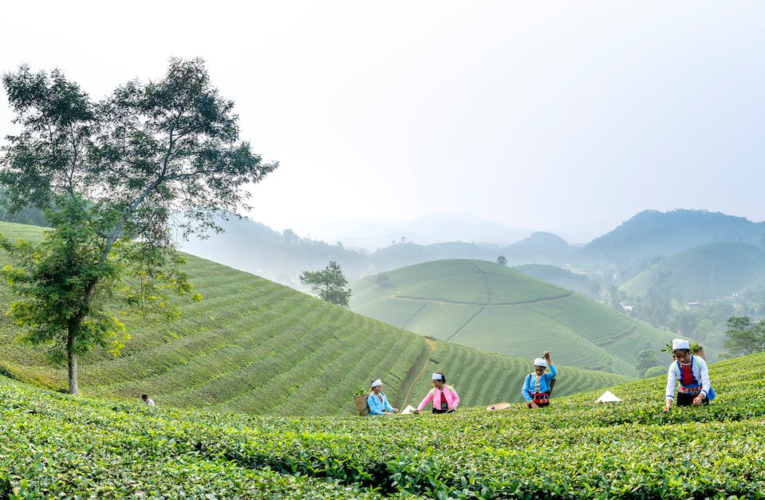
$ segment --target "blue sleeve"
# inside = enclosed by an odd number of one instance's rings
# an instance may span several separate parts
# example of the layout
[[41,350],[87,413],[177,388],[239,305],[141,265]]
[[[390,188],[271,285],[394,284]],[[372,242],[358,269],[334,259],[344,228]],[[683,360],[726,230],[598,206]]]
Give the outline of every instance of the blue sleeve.
[[385,410],[389,412],[393,412],[393,408],[392,407],[389,403],[387,399],[387,397],[383,392],[383,399]]
[[378,398],[374,397],[374,395],[370,394],[367,399],[367,403],[370,409],[370,415],[384,415],[383,409],[383,405]]
[[524,398],[529,403],[532,399],[530,394],[529,387],[530,375],[527,375],[526,379],[525,379],[522,391],[522,394]]
[[551,363],[549,366],[550,374],[551,375],[550,379],[555,378],[557,374],[557,371],[554,365],[554,364]]

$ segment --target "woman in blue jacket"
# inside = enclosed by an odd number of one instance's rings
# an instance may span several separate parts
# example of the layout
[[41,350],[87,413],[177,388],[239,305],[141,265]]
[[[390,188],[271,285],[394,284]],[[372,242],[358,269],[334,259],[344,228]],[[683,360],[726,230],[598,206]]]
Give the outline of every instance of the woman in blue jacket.
[[386,395],[382,391],[382,383],[380,379],[378,379],[372,382],[372,391],[367,399],[367,403],[370,409],[370,415],[389,415],[394,413],[398,413],[398,409],[394,408],[388,403]]
[[[526,402],[526,408],[539,408],[548,406],[552,389],[553,381],[557,374],[557,370],[551,360],[549,351],[545,351],[544,358],[537,358],[534,362],[534,373],[529,374],[525,379],[522,390],[522,394]],[[550,372],[545,373],[549,366]]]

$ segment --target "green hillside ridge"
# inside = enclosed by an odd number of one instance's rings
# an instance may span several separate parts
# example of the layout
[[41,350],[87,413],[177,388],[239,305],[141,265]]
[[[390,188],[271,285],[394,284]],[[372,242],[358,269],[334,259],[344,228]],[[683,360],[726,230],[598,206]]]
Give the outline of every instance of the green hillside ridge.
[[[187,272],[204,300],[200,303],[181,300],[182,318],[172,323],[131,323],[131,337],[121,357],[115,359],[103,350],[96,350],[81,359],[80,390],[86,395],[134,399],[146,392],[160,405],[275,415],[328,415],[353,413],[352,393],[375,378],[382,377],[391,402],[402,407],[419,401],[430,387],[429,372],[444,370],[450,382],[458,389],[465,404],[480,405],[506,400],[520,401],[519,382],[532,369],[530,360],[508,357],[428,339],[332,305],[273,282],[196,257],[188,256]],[[13,342],[20,330],[4,316],[0,321],[0,372],[53,389],[65,386],[65,367],[51,365],[41,349]],[[559,395],[610,385],[627,379],[613,374],[560,366],[561,372],[568,375],[555,389]],[[9,237],[42,238],[41,228],[0,222],[0,232]],[[0,307],[7,307],[12,298],[4,285],[0,284]],[[7,264],[6,256],[0,256],[0,265]]]
[[491,262],[470,260],[440,260],[403,268],[369,277],[351,284],[353,291],[350,307],[356,312],[421,334],[497,353],[528,358],[538,356],[541,345],[555,353],[555,359],[562,364],[635,376],[635,357],[640,350],[664,345],[673,338],[672,334],[635,321],[609,308],[568,290],[547,283],[515,270]]
[[747,243],[735,242],[717,242],[698,246],[679,253],[650,267],[621,286],[620,290],[634,296],[643,296],[653,287],[675,298],[687,300],[699,300],[725,296],[743,291],[749,288],[760,287],[765,283],[765,250]]
[[0,378],[0,498],[79,497],[334,498],[474,497],[481,498],[765,498],[765,353],[710,365],[711,379],[719,397],[708,406],[680,408],[662,412],[665,376],[610,388],[624,402],[602,405],[594,402],[600,391],[553,399],[551,407],[532,411],[516,405],[505,411],[488,412],[480,408],[462,409],[451,415],[407,415],[368,418],[348,417],[278,418],[146,407],[139,403],[72,397]]
[[587,275],[579,274],[563,268],[551,265],[541,264],[528,264],[513,267],[515,269],[540,280],[544,281],[565,289],[570,290],[583,295],[593,294],[600,289],[597,282],[592,281]]

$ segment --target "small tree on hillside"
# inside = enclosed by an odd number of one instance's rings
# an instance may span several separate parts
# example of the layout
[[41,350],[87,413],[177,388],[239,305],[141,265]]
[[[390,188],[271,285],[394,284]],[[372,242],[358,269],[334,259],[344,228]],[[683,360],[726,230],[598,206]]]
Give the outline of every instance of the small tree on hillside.
[[340,306],[348,307],[352,291],[347,286],[348,282],[344,276],[339,265],[334,261],[330,261],[327,267],[323,270],[312,272],[306,271],[301,274],[300,279],[301,283],[309,287],[312,292],[321,299]]
[[727,321],[727,330],[725,333],[727,339],[722,345],[730,350],[730,355],[746,355],[765,351],[765,320],[753,324],[748,316],[742,317],[730,317]]
[[3,274],[20,300],[11,305],[10,316],[27,331],[25,338],[33,343],[54,345],[54,352],[67,359],[69,393],[78,393],[77,357],[94,346],[112,342],[112,352],[117,354],[127,338],[121,315],[106,305],[118,303],[147,315],[177,316],[179,310],[167,304],[168,294],[191,292],[171,235],[171,217],[177,213],[184,217],[176,224],[183,237],[209,229],[222,230],[214,223],[218,216],[237,212],[250,195],[242,187],[257,182],[278,166],[262,162],[239,137],[238,118],[233,112],[233,103],[218,95],[201,60],[171,59],[165,78],[145,84],[134,80],[120,87],[102,101],[94,102],[60,71],[33,73],[26,66],[2,79],[20,134],[9,137],[0,160],[0,180],[13,210],[32,205],[45,211],[52,227],[38,247],[23,241],[13,243],[0,236],[1,244],[14,258],[15,267],[5,267]]
[[659,363],[655,351],[651,350],[643,350],[638,353],[636,361],[636,368],[640,375],[641,376],[645,376],[645,373],[651,368],[660,364]]
[[507,258],[504,256],[500,255],[499,257],[498,255],[496,262],[501,265],[503,266],[507,265]]

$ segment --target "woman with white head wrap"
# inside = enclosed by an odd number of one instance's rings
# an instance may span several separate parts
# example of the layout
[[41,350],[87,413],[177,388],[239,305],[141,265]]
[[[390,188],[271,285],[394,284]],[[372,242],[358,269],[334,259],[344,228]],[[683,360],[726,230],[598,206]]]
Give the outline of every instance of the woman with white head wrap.
[[663,411],[669,411],[674,401],[675,386],[679,380],[677,406],[685,406],[707,404],[714,396],[711,386],[708,368],[704,359],[699,356],[692,356],[689,341],[682,339],[674,339],[672,345],[675,360],[669,367],[666,391],[666,403]]
[[453,413],[456,409],[459,403],[459,397],[453,387],[446,385],[446,380],[445,375],[441,372],[432,373],[432,381],[434,388],[429,391],[427,395],[418,406],[414,413],[418,413],[425,408],[428,404],[432,402],[433,408],[432,413]]
[[371,392],[367,399],[367,403],[370,409],[369,415],[388,415],[394,413],[398,413],[398,409],[392,407],[388,402],[386,395],[382,391],[382,381],[378,379],[371,383]]
[[[522,390],[522,394],[526,402],[526,408],[538,408],[548,406],[554,380],[557,374],[557,370],[551,360],[549,351],[545,351],[544,358],[537,358],[534,362],[534,373],[529,374],[525,379]],[[549,366],[550,372],[545,373]]]

